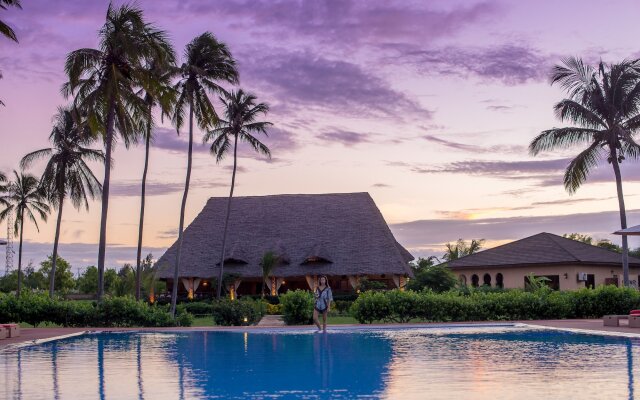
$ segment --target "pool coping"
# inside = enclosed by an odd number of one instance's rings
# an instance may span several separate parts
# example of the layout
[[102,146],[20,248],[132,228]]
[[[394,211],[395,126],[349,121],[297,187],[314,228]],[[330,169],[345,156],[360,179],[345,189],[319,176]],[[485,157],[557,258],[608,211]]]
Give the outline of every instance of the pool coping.
[[[546,321],[481,321],[432,323],[356,324],[333,325],[329,326],[329,333],[338,331],[373,331],[423,329],[485,327],[522,327],[569,332],[583,334],[640,339],[640,333],[606,330],[574,328],[565,326],[552,326],[543,323],[552,323],[556,320],[548,320]],[[65,334],[26,340],[7,344],[0,343],[0,354],[6,352],[21,348],[88,334],[111,333],[125,333],[130,332],[153,333],[218,332],[252,332],[259,333],[282,332],[312,332],[316,330],[315,326],[303,325],[301,326],[260,326],[226,327],[215,326],[205,327],[193,327],[183,328],[177,327],[155,328],[151,327],[129,328],[89,328]],[[563,323],[581,321],[589,321],[594,322],[598,320],[558,320],[557,322]]]

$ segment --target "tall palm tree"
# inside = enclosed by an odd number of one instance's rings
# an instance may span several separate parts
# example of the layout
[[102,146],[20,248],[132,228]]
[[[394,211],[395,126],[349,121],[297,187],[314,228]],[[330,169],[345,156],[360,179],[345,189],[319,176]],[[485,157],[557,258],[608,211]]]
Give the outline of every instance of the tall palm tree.
[[105,162],[103,152],[88,147],[94,140],[91,130],[76,110],[60,108],[55,118],[55,123],[49,138],[54,148],[46,148],[32,152],[24,156],[21,162],[23,168],[29,167],[35,160],[43,158],[48,159],[40,183],[51,204],[58,212],[53,248],[52,263],[50,274],[49,293],[50,297],[54,296],[56,266],[58,258],[58,248],[64,201],[68,195],[74,208],[79,209],[83,205],[87,211],[89,207],[88,197],[93,199],[101,193],[102,187],[86,162],[91,161]]
[[228,199],[223,234],[223,238],[221,250],[220,268],[218,280],[217,296],[218,300],[221,294],[227,232],[231,205],[235,184],[237,165],[238,140],[248,143],[254,151],[270,156],[270,150],[254,134],[262,134],[267,135],[267,127],[273,124],[269,122],[260,122],[255,119],[261,115],[266,115],[269,109],[268,105],[264,103],[256,104],[256,97],[252,94],[239,89],[219,98],[224,105],[224,111],[225,119],[220,119],[215,123],[215,128],[207,133],[204,138],[205,142],[212,141],[210,150],[218,162],[222,161],[233,145],[233,165],[230,192]]
[[116,9],[110,4],[107,11],[105,23],[99,33],[100,44],[98,49],[86,48],[76,50],[68,54],[65,69],[69,80],[61,90],[66,97],[75,95],[74,105],[88,114],[88,122],[93,131],[103,135],[105,144],[105,167],[103,184],[100,234],[98,254],[98,299],[102,298],[104,291],[104,278],[107,217],[108,213],[112,147],[115,142],[117,132],[123,140],[126,146],[137,140],[137,135],[144,130],[144,118],[147,114],[145,101],[137,96],[135,88],[146,85],[143,65],[148,60],[163,60],[172,54],[171,46],[164,31],[158,29],[144,20],[142,11],[134,6],[124,5]]
[[[529,149],[531,154],[535,156],[542,152],[557,149],[565,149],[581,145],[586,146],[568,165],[564,175],[564,187],[572,195],[585,182],[590,172],[604,159],[612,166],[616,182],[621,228],[625,230],[627,226],[620,165],[626,158],[637,159],[640,154],[640,147],[635,141],[634,136],[640,129],[640,61],[626,61],[616,64],[606,64],[601,62],[595,67],[587,65],[580,58],[568,58],[563,61],[562,65],[556,65],[551,75],[551,83],[560,85],[568,94],[568,98],[562,100],[553,107],[560,121],[573,123],[574,126],[545,130],[530,143]],[[622,254],[624,286],[628,286],[629,282],[627,237],[622,235],[623,255]]]
[[8,183],[6,192],[0,195],[0,202],[6,204],[5,208],[0,214],[0,222],[5,220],[11,213],[15,213],[15,220],[14,229],[19,232],[18,278],[17,295],[19,296],[21,291],[22,273],[22,259],[23,239],[25,216],[32,221],[38,230],[39,229],[36,219],[36,214],[44,221],[46,221],[50,208],[46,201],[46,196],[39,185],[39,181],[35,176],[14,170],[14,174],[15,180]]
[[206,32],[195,38],[185,48],[185,61],[179,69],[180,78],[175,87],[178,93],[174,117],[174,123],[178,130],[182,127],[187,109],[189,116],[189,138],[187,168],[184,191],[181,206],[178,235],[178,242],[172,289],[171,314],[175,315],[176,303],[184,224],[184,217],[191,175],[193,146],[193,130],[194,114],[201,129],[206,130],[213,127],[219,118],[207,93],[226,93],[225,89],[215,81],[221,81],[234,84],[238,82],[238,74],[235,61],[226,45],[215,38],[213,34]]
[[[14,31],[5,23],[2,21],[0,21],[0,34],[16,42],[18,42],[17,38]],[[0,0],[0,9],[6,10],[10,7],[15,7],[22,10],[21,4],[21,0]]]
[[142,247],[146,193],[146,185],[149,161],[149,157],[150,145],[153,138],[152,133],[154,124],[153,113],[154,107],[160,107],[161,112],[161,116],[170,115],[175,103],[175,91],[171,85],[171,79],[173,75],[173,64],[175,61],[175,55],[173,54],[166,59],[164,64],[159,60],[149,60],[143,71],[147,83],[138,93],[144,100],[146,107],[146,116],[144,137],[145,147],[145,155],[143,173],[141,187],[141,199],[138,238],[136,264],[136,284],[135,295],[137,300],[140,300],[141,294],[141,281]]

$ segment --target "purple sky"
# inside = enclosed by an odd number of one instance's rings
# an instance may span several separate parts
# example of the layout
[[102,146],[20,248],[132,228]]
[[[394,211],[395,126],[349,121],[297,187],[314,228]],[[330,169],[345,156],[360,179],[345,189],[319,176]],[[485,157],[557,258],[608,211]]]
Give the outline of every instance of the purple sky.
[[[268,139],[274,157],[269,162],[243,150],[236,195],[369,191],[400,241],[416,255],[441,254],[444,243],[461,238],[485,238],[489,246],[543,231],[558,233],[585,232],[602,239],[619,226],[611,167],[604,164],[576,194],[570,197],[562,187],[562,170],[575,151],[530,157],[525,146],[541,130],[559,125],[551,108],[563,95],[559,88],[549,86],[547,78],[550,67],[564,56],[579,55],[591,61],[614,61],[639,55],[637,15],[640,7],[635,1],[611,1],[607,7],[596,1],[355,1],[347,0],[285,1],[258,0],[180,1],[137,1],[149,20],[168,31],[180,55],[189,40],[208,29],[229,45],[240,66],[241,86],[272,106],[268,119],[275,124]],[[65,55],[76,48],[96,46],[96,33],[104,19],[107,1],[63,1],[25,0],[23,10],[1,11],[0,17],[16,29],[20,44],[0,39],[0,97],[7,105],[0,109],[0,170],[11,171],[25,153],[45,146],[56,106],[66,104],[60,93]],[[145,246],[157,256],[174,241],[186,162],[186,137],[167,124],[158,128],[151,158]],[[119,143],[115,153],[108,235],[108,265],[114,266],[134,261],[143,153],[141,148],[126,149]],[[100,204],[94,202],[89,213],[69,211],[64,215],[62,254],[77,268],[95,263]],[[226,196],[230,177],[228,161],[218,166],[201,145],[197,147],[187,217],[193,219],[211,196]],[[49,251],[54,229],[53,221],[37,232],[30,224],[26,231],[25,260],[39,262]],[[635,164],[623,165],[627,206],[631,210],[639,209],[640,171]],[[629,224],[640,224],[640,211],[631,211]]]

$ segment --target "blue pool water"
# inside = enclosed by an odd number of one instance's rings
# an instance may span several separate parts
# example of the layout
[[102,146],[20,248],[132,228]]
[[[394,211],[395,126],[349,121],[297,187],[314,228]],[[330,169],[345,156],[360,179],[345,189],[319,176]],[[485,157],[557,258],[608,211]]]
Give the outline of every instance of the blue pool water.
[[635,379],[640,379],[640,343],[633,339],[514,327],[476,327],[363,330],[335,330],[325,334],[315,334],[310,331],[283,331],[156,333],[111,333],[89,334],[0,352],[0,399],[287,399],[291,398],[314,399],[565,399],[633,399],[639,389]]

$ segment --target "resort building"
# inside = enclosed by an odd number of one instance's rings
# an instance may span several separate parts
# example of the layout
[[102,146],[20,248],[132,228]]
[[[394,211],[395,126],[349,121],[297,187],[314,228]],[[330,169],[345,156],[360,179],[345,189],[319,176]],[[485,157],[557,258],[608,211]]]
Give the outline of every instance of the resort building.
[[[268,293],[275,294],[294,289],[314,289],[319,275],[327,275],[334,293],[356,291],[362,278],[383,282],[390,288],[396,287],[403,288],[412,272],[408,264],[414,257],[396,241],[379,210],[368,193],[343,193],[339,194],[304,194],[236,197],[232,199],[224,264],[225,286],[230,295],[260,294],[265,284]],[[219,275],[224,223],[228,197],[216,197],[208,200],[204,208],[184,232],[181,258],[179,291],[184,296],[194,297],[210,295],[214,292],[212,282]],[[178,243],[174,243],[158,261],[159,277],[171,287]],[[279,261],[268,278],[263,280],[262,258],[269,252],[276,255]]]
[[[605,284],[620,285],[622,278],[622,258],[621,254],[602,248],[548,233],[539,234],[460,258],[449,263],[449,266],[462,283],[475,287],[484,285],[508,288],[524,288],[527,278],[530,274],[546,277],[548,285],[557,290],[573,290],[585,287],[594,287]],[[629,256],[630,278],[631,285],[636,286],[640,277],[640,259]]]

